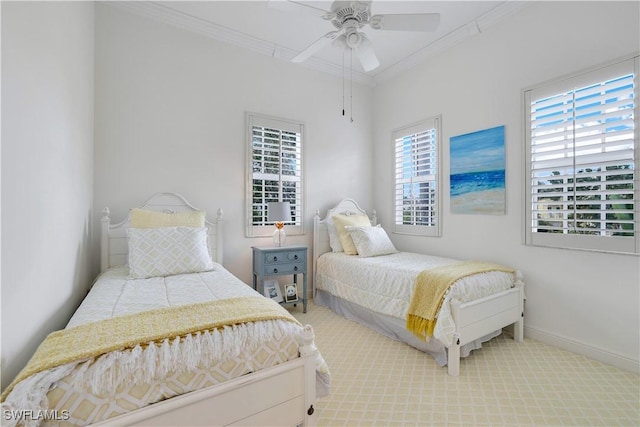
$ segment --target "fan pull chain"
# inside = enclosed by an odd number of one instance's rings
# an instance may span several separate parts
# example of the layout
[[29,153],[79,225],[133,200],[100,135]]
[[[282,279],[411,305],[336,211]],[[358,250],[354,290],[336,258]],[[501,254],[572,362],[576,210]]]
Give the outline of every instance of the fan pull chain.
[[342,62],[342,115],[345,116],[345,79],[344,75],[345,73],[345,54],[343,49]]
[[350,122],[353,123],[353,70],[353,49],[351,49],[350,52],[351,53],[350,58]]

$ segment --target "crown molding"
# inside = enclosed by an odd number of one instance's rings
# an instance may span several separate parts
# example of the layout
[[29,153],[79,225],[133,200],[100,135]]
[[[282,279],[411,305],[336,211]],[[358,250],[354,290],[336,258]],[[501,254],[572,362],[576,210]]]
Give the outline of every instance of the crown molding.
[[[167,6],[149,1],[115,1],[105,3],[147,18],[259,53],[289,62],[299,52],[200,18],[178,11]],[[373,87],[415,66],[425,62],[431,58],[468,38],[478,34],[529,5],[530,1],[507,0],[475,20],[462,26],[412,54],[406,58],[374,75],[370,75],[356,70],[349,71],[350,77],[353,81],[367,86]],[[344,74],[343,67],[315,57],[311,57],[304,62],[296,65],[337,76],[342,78]]]

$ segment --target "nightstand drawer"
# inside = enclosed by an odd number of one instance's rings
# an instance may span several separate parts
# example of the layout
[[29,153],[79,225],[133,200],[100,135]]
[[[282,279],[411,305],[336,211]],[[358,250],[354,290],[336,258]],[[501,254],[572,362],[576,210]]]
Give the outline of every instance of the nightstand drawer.
[[282,252],[266,253],[264,256],[264,260],[265,264],[271,264],[286,263],[298,261],[305,261],[305,251],[289,251],[287,252]]
[[264,273],[265,275],[276,274],[293,274],[305,272],[305,265],[304,261],[299,263],[275,264],[265,266]]

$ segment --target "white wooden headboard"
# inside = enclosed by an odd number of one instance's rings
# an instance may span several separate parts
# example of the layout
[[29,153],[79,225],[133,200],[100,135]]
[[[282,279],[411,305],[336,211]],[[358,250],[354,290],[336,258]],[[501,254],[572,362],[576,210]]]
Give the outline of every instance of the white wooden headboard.
[[[356,201],[347,197],[341,201],[334,207],[328,210],[324,220],[320,218],[319,210],[316,210],[314,218],[313,239],[313,266],[315,275],[317,259],[323,254],[331,251],[329,240],[329,236],[326,222],[326,218],[339,214],[350,215],[367,215],[366,211],[359,207]],[[370,219],[372,225],[377,225],[377,220],[376,210],[374,210]]]
[[[130,214],[121,222],[111,225],[109,208],[105,207],[102,212],[101,225],[101,251],[100,266],[101,272],[113,266],[126,264],[128,259],[128,253],[127,230],[130,226]],[[184,197],[176,193],[165,192],[153,194],[141,208],[168,213],[195,211],[199,210],[190,204]],[[205,225],[208,229],[208,241],[209,249],[212,260],[221,264],[223,260],[223,235],[222,230],[223,222],[222,217],[224,212],[219,208],[213,221],[205,220]]]

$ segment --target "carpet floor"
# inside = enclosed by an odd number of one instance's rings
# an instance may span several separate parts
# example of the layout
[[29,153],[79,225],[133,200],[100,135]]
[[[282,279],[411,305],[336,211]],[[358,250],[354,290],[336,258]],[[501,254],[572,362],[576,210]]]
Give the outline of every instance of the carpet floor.
[[307,314],[298,307],[292,309],[292,314],[302,322],[312,324],[316,333],[316,343],[328,364],[332,375],[331,395],[317,400],[318,422],[319,426],[391,426],[395,425],[446,426],[640,426],[640,376],[530,339],[518,343],[503,335],[488,342],[461,361],[461,372],[458,378],[447,375],[446,368],[437,366],[431,357],[409,346],[383,336],[363,326],[335,314],[328,309],[309,302]]

